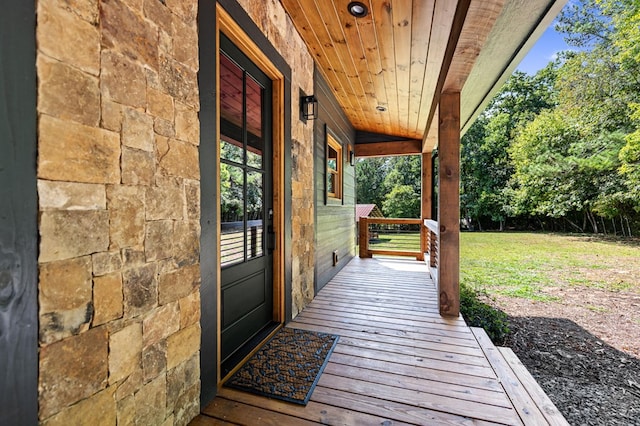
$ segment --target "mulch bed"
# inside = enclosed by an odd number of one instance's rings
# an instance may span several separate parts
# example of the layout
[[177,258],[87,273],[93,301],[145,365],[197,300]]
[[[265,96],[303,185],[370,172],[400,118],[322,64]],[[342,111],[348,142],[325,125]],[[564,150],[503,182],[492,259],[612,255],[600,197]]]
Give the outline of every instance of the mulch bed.
[[566,418],[571,425],[640,425],[640,294],[622,293],[576,287],[568,289],[550,289],[544,290],[551,296],[559,298],[559,302],[538,302],[522,299],[499,296],[489,302],[508,314],[512,332],[505,345],[512,348]]

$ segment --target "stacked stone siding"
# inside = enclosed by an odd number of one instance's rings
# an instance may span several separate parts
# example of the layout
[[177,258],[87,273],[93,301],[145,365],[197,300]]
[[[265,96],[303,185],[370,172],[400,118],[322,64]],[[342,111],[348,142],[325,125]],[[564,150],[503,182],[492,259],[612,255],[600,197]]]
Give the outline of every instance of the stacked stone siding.
[[185,424],[199,413],[200,376],[199,367],[200,330],[199,267],[200,204],[199,161],[197,0],[38,0],[37,44],[39,136],[38,149],[38,186],[40,217],[39,291],[40,329],[39,418],[44,425],[97,424]]
[[[200,286],[199,254],[200,186],[199,160],[197,0],[38,0],[37,42],[38,100],[38,189],[40,214],[39,289],[39,418],[43,425],[96,424],[186,425],[199,412]],[[313,298],[314,287],[313,124],[299,121],[298,91],[313,92],[313,60],[278,0],[239,1],[292,68],[291,118],[293,301],[293,317]]]

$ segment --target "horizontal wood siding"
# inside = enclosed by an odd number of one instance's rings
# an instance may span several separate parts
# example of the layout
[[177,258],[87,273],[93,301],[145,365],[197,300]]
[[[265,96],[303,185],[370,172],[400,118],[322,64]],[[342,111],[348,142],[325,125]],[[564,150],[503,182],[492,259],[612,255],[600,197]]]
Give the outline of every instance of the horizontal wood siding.
[[[355,132],[324,79],[316,69],[314,75],[315,86],[314,93],[318,100],[319,106],[319,115],[314,124],[315,156],[314,168],[315,178],[315,210],[316,236],[315,259],[315,281],[316,291],[322,288],[338,271],[344,267],[355,254],[355,241],[356,237],[355,218],[355,167],[351,166],[349,160],[349,151],[354,149]],[[343,153],[343,168],[342,201],[326,198],[326,173],[325,154],[327,131],[342,145]],[[338,264],[333,266],[333,251],[338,252]]]

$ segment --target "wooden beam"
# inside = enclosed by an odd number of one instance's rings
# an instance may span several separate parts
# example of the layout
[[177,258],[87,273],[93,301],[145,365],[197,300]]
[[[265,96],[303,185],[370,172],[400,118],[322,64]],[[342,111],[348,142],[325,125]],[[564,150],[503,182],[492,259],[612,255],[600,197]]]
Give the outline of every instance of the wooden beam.
[[422,154],[430,153],[437,148],[438,126],[438,111],[436,110],[432,119],[430,127],[425,133],[423,138],[422,147]]
[[487,38],[503,8],[505,0],[497,0],[492,2],[471,2],[468,9],[465,20],[445,82],[443,87],[443,91],[461,91],[482,49],[485,45]]
[[422,151],[422,141],[415,139],[417,140],[397,141],[383,142],[360,144],[355,144],[355,155],[358,157],[371,157],[392,156],[405,155],[420,154]]
[[436,93],[430,109],[429,116],[425,130],[425,132],[428,132],[430,128],[440,101],[438,95],[442,91],[452,62],[459,38],[461,34],[468,10],[472,0],[458,0],[454,18],[445,54],[440,72],[436,89]]
[[440,225],[438,259],[438,290],[440,314],[444,316],[458,316],[460,308],[459,273],[459,199],[460,163],[460,92],[447,92],[441,94],[439,108],[439,160],[438,177],[439,181],[438,190],[438,220]]
[[[432,157],[431,153],[422,153],[421,172],[421,220],[431,219],[432,203]],[[429,252],[428,243],[428,232],[425,232],[424,226],[421,226],[421,253]]]

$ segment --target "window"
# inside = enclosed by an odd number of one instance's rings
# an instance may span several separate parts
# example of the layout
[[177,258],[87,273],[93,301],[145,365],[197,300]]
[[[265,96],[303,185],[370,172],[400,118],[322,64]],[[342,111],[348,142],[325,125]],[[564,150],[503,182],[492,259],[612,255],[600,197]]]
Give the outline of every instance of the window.
[[328,197],[336,199],[342,199],[342,170],[343,166],[342,161],[342,147],[331,135],[327,135],[327,193]]

